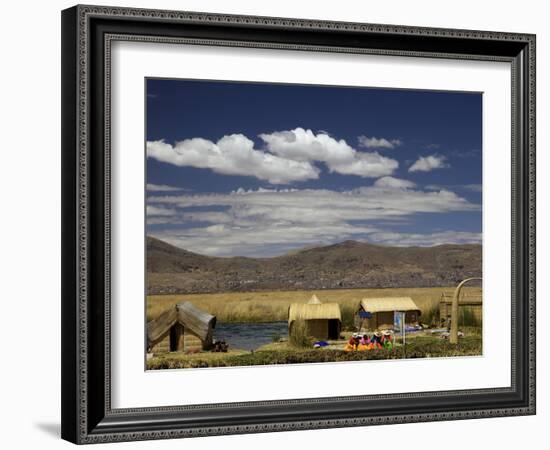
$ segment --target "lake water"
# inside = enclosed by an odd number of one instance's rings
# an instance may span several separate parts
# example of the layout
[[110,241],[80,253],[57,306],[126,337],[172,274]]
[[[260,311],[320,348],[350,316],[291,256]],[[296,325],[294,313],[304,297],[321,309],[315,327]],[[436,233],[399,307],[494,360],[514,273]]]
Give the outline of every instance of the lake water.
[[214,329],[214,340],[225,340],[229,345],[230,349],[254,350],[263,345],[273,342],[273,336],[286,337],[288,333],[288,325],[286,321],[278,322],[250,323],[217,323]]

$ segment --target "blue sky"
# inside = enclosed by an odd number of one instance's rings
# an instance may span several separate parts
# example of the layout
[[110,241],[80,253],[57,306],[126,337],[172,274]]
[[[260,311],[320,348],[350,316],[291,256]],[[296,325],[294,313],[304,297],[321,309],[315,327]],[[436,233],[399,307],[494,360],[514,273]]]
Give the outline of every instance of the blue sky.
[[482,123],[482,95],[478,93],[444,92],[366,88],[184,80],[147,79],[146,83],[147,117],[146,141],[147,163],[147,233],[183,248],[214,256],[273,256],[301,247],[327,244],[353,239],[388,245],[436,245],[444,243],[481,243]]

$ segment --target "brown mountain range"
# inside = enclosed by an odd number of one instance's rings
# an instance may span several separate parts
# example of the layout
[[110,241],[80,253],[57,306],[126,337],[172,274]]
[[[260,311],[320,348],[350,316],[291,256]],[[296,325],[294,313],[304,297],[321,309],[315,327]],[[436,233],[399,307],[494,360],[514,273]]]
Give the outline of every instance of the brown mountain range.
[[310,248],[271,258],[227,257],[211,257],[184,250],[152,237],[147,237],[147,277],[149,294],[202,293],[213,292],[277,290],[397,287],[428,287],[453,285],[468,276],[482,276],[482,250],[480,245],[442,245],[431,247],[390,247],[354,241],[346,241],[333,245]]

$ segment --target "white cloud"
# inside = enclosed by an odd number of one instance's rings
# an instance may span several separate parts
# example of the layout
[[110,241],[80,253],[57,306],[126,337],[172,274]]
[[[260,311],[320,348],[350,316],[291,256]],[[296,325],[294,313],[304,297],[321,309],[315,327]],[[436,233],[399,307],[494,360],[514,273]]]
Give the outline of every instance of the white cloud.
[[378,232],[374,233],[369,236],[372,242],[386,245],[397,246],[416,246],[425,247],[446,244],[481,244],[482,238],[482,234],[473,232],[447,231],[441,232],[424,234],[416,233]]
[[446,187],[442,185],[430,184],[429,185],[425,185],[424,188],[427,190],[438,190],[445,189]]
[[170,192],[187,191],[187,189],[166,185],[159,185],[151,183],[147,183],[146,187],[147,191],[154,192]]
[[357,152],[356,156],[353,161],[345,162],[339,162],[327,163],[331,171],[346,175],[355,175],[363,177],[378,177],[391,174],[398,168],[398,162],[395,160],[381,156],[377,153],[371,153]]
[[281,157],[297,161],[307,162],[318,161],[326,163],[330,171],[348,175],[355,175],[363,177],[378,177],[392,174],[398,167],[397,161],[374,152],[359,152],[353,148],[343,139],[337,140],[326,133],[320,132],[316,134],[311,130],[298,127],[293,130],[279,131],[271,133],[260,134],[260,138],[265,142],[269,151]]
[[260,134],[260,138],[266,143],[267,151],[255,149],[253,141],[241,134],[234,134],[223,137],[215,143],[209,140],[201,138],[184,139],[172,145],[160,140],[147,142],[147,156],[157,160],[175,165],[210,169],[217,173],[231,175],[253,176],[273,184],[285,184],[319,178],[320,169],[313,162],[324,162],[331,172],[364,177],[379,177],[392,174],[399,166],[396,160],[383,156],[376,152],[359,152],[347,144],[345,140],[336,140],[325,132],[313,133],[310,129],[297,128],[293,130],[275,132],[267,134]]
[[147,225],[163,225],[170,224],[177,225],[182,223],[181,215],[176,208],[166,207],[162,206],[158,206],[147,204],[146,209]]
[[374,186],[382,188],[395,189],[408,189],[413,188],[417,185],[414,182],[389,176],[385,176],[375,181]]
[[468,185],[463,185],[464,189],[474,192],[482,192],[482,184],[466,184]]
[[287,184],[294,181],[302,181],[318,178],[319,170],[307,161],[297,161],[283,158],[255,149],[252,141],[242,134],[234,134],[221,138],[217,143],[201,138],[188,139],[178,142],[173,146],[161,140],[147,142],[147,156],[177,166],[187,166],[210,169],[217,173],[228,175],[235,175],[254,176],[259,179],[265,180],[273,184]]
[[158,206],[151,205],[147,205],[146,209],[146,213],[148,217],[151,216],[173,216],[177,215],[177,211],[175,209]]
[[473,192],[482,192],[482,184],[465,184],[443,185],[438,185],[430,184],[425,186],[425,189],[430,190],[439,190],[446,189],[461,190],[465,190]]
[[152,233],[156,237],[177,246],[203,254],[215,256],[233,256],[237,255],[254,256],[268,256],[279,255],[286,250],[294,249],[298,247],[310,245],[328,244],[341,239],[352,238],[375,230],[369,227],[358,227],[343,223],[326,223],[313,226],[303,223],[291,223],[277,222],[275,223],[263,223],[255,227],[239,227],[226,224],[219,224],[201,228],[193,228]]
[[[386,242],[389,238],[383,234],[382,223],[411,217],[418,213],[443,213],[459,211],[480,212],[480,205],[473,204],[449,191],[429,192],[412,189],[409,181],[390,178],[376,185],[342,192],[320,189],[266,189],[246,191],[242,189],[227,194],[171,195],[150,197],[148,202],[156,207],[177,211],[178,216],[154,216],[149,224],[161,223],[163,219],[169,224],[180,223],[186,227],[172,227],[168,230],[152,234],[177,246],[200,253],[223,256],[236,255],[259,256],[271,256],[301,246],[333,243],[348,239],[364,239],[374,242]],[[439,235],[430,242],[437,243],[444,237]],[[211,225],[203,226],[204,221]],[[201,210],[195,211],[199,205]]]
[[340,162],[353,160],[357,152],[347,144],[345,140],[337,140],[325,133],[320,133],[316,135],[312,130],[306,130],[302,128],[297,128],[293,130],[281,131],[259,135],[265,142],[270,151],[280,156],[298,161],[340,161]]
[[[417,190],[388,189],[380,186],[369,186],[342,192],[320,189],[284,189],[240,190],[227,194],[211,194],[150,197],[148,201],[152,204],[167,205],[180,208],[201,207],[231,208],[233,219],[250,218],[256,220],[263,216],[273,220],[280,220],[305,222],[343,220],[372,220],[398,216],[403,216],[423,212],[435,213],[457,211],[480,211],[480,205],[473,204],[450,191],[445,190],[428,192]],[[194,212],[195,217],[199,213]]]
[[426,172],[436,169],[447,168],[451,166],[446,162],[446,158],[444,156],[434,155],[436,154],[423,157],[425,156],[420,156],[418,160],[409,168],[408,172],[415,172],[419,171]]
[[379,148],[392,149],[398,146],[402,145],[402,141],[398,139],[390,139],[382,138],[370,137],[363,135],[358,137],[359,144],[361,147],[372,148]]

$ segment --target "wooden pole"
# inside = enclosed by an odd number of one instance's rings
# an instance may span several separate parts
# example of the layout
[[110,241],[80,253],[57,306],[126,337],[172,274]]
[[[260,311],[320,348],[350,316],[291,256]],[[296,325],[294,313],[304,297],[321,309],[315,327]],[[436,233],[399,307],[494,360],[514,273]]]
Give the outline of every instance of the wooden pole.
[[406,343],[406,336],[405,338],[406,330],[406,326],[405,322],[406,312],[402,312],[401,314],[402,318],[402,327],[403,345],[407,344]]
[[459,283],[455,290],[452,301],[451,316],[450,343],[457,344],[458,342],[458,317],[459,297],[463,286],[468,282],[475,280],[482,280],[482,277],[471,277],[473,278],[468,278]]

